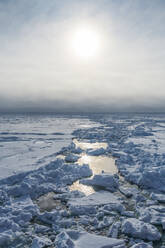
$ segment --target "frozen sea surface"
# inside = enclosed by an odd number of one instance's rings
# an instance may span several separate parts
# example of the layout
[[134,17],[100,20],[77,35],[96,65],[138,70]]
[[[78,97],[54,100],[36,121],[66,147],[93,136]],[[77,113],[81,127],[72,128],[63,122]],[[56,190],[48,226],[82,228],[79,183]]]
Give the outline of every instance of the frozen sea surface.
[[74,116],[74,117],[66,115],[33,115],[35,114],[27,115],[2,115],[1,113],[0,118],[0,178],[6,177],[18,172],[36,169],[51,161],[51,160],[55,155],[62,147],[67,146],[71,143],[72,133],[75,129],[80,128],[87,128],[91,127],[98,126],[98,124],[94,123],[84,116]]
[[[165,134],[165,114],[119,114],[105,115],[100,115],[79,116],[51,115],[0,115],[0,168],[1,172],[0,187],[0,247],[5,248],[67,248],[82,247],[89,248],[93,247],[142,248],[165,248]],[[75,182],[79,182],[86,187],[90,186],[93,190],[86,195],[81,191],[70,191]],[[100,187],[96,192],[95,187]]]

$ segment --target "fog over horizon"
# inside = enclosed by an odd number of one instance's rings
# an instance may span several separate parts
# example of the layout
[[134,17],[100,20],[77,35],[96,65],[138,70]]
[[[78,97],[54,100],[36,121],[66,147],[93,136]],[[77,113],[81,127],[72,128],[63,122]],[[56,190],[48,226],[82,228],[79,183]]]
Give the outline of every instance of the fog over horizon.
[[[85,112],[143,112],[163,112],[165,108],[165,34],[164,30],[165,16],[165,0],[133,0],[98,0],[94,1],[86,0],[65,0],[61,1],[41,0],[8,0],[4,1],[0,0],[0,99],[0,112]],[[95,31],[99,37],[100,45],[98,52],[94,56],[87,59],[76,56],[72,43],[75,30],[81,30],[81,26]]]

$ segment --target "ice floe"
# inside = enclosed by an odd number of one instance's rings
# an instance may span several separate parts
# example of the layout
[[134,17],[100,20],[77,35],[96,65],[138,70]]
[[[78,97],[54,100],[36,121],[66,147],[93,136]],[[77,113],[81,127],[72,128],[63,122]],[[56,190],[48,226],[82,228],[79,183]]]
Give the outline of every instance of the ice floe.
[[96,175],[91,179],[84,179],[80,181],[82,183],[88,185],[97,186],[101,186],[99,187],[105,188],[110,191],[113,192],[117,190],[119,186],[118,179],[117,175],[115,175],[108,173],[101,173],[103,174]]
[[[64,248],[113,247],[120,248],[125,247],[140,248],[163,247],[164,243],[165,217],[165,199],[164,195],[165,189],[165,171],[164,167],[165,151],[165,118],[139,115],[121,116],[114,115],[110,116],[103,115],[99,118],[90,117],[89,123],[96,123],[87,128],[79,127],[82,129],[70,128],[67,135],[67,131],[61,129],[49,132],[38,130],[26,132],[22,130],[10,131],[0,131],[1,141],[6,150],[11,142],[25,142],[24,136],[35,136],[35,140],[28,144],[29,157],[32,155],[32,150],[38,151],[40,148],[38,166],[25,171],[0,180],[0,248],[18,248],[22,247],[29,248],[51,247]],[[113,157],[117,168],[114,174],[99,171],[91,178],[93,173],[91,165],[80,163],[82,156],[101,157]],[[93,187],[94,193],[87,195],[79,191],[70,191],[70,186],[78,180],[87,186]],[[56,136],[69,139],[58,152],[54,151],[50,154],[53,138],[57,140]],[[3,149],[3,155],[8,157],[8,152]],[[71,142],[71,130],[76,130],[72,134],[74,138]],[[62,155],[60,160],[55,158],[58,154]],[[81,142],[86,145],[79,147],[77,144]],[[104,145],[99,148],[99,143]],[[40,204],[47,201],[45,205]]]
[[161,234],[160,233],[156,227],[152,225],[139,220],[134,218],[130,218],[125,220],[124,220],[122,224],[122,231],[123,233],[133,237],[136,238],[152,241],[155,240],[159,240],[161,238]]
[[124,248],[125,246],[124,240],[109,238],[97,235],[87,233],[87,232],[68,231],[65,232],[61,232],[57,237],[55,243],[56,246],[60,248],[66,247],[67,248],[91,248],[105,248],[105,247],[109,248],[113,247],[120,248]]

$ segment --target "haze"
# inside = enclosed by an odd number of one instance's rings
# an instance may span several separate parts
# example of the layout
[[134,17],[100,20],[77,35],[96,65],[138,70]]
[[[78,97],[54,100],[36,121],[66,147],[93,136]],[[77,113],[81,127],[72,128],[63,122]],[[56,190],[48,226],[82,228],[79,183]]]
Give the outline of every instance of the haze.
[[[39,111],[70,112],[97,112],[132,111],[164,111],[165,103],[165,34],[164,30],[165,16],[165,0],[159,0],[98,0],[92,1],[88,0],[65,0],[61,1],[55,0],[33,0],[29,1],[23,0],[0,0],[0,104],[0,112],[15,112],[26,111],[35,112]],[[84,29],[87,34],[91,32],[93,37],[97,36],[99,43],[92,55],[88,57],[90,48],[88,40],[84,52],[74,45],[74,35]],[[95,44],[95,40],[90,39],[91,44]],[[75,54],[77,48],[79,53]],[[87,53],[84,59],[83,54]]]

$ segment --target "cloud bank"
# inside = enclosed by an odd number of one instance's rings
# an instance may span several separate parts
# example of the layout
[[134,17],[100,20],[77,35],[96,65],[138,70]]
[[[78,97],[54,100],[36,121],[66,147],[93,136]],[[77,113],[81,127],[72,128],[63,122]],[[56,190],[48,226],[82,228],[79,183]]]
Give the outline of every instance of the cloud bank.
[[[126,111],[164,111],[165,103],[165,88],[164,84],[165,76],[165,36],[164,29],[165,17],[164,12],[165,4],[164,0],[147,0],[123,1],[119,0],[87,1],[55,1],[33,0],[29,1],[21,0],[9,1],[0,1],[0,106],[0,112],[10,111],[17,112],[22,111],[39,112],[103,112]],[[98,32],[102,41],[100,51],[98,55],[88,60],[82,60],[76,57],[71,45],[74,30],[82,25],[93,28]]]

